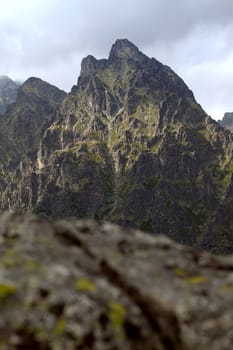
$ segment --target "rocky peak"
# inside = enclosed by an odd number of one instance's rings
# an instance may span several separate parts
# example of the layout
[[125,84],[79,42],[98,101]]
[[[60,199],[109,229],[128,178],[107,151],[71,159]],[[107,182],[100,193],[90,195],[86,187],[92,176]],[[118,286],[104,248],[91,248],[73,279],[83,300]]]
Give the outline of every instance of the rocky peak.
[[58,104],[65,98],[66,94],[65,92],[39,78],[33,77],[28,78],[19,90],[19,98],[20,98],[25,95],[29,96],[33,96],[44,100],[51,101],[59,103]]
[[110,52],[109,59],[109,60],[113,60],[117,58],[129,58],[135,60],[145,57],[133,43],[126,39],[118,39],[113,45]]
[[0,78],[0,86],[5,85],[8,83],[14,83],[14,81],[7,76],[5,75],[1,75]]
[[82,60],[81,67],[81,74],[88,74],[96,70],[97,61],[95,57],[91,55],[88,55],[87,57]]
[[107,60],[105,59],[101,59],[97,60],[94,56],[90,55],[89,55],[83,59],[81,63],[81,69],[80,76],[78,80],[78,84],[79,84],[79,80],[83,78],[86,79],[86,78],[90,78],[97,73],[97,72],[103,70],[107,63]]
[[29,87],[37,87],[47,84],[49,83],[47,83],[41,79],[36,77],[30,77],[24,82],[23,87],[31,86]]
[[17,97],[15,103],[10,106],[5,114],[5,118],[7,130],[7,134],[11,140],[11,146],[15,148],[18,152],[12,151],[13,155],[11,159],[14,159],[14,162],[18,163],[22,158],[23,154],[29,151],[33,151],[38,147],[41,137],[42,130],[46,127],[47,123],[57,116],[57,109],[63,101],[66,96],[65,92],[50,84],[38,78],[32,77],[19,87]]
[[[213,122],[196,102],[194,96],[182,79],[168,67],[154,59],[144,56],[129,40],[117,40],[112,48],[108,59],[97,60],[91,55],[83,60],[81,73],[78,83],[62,104],[56,103],[64,97],[64,93],[37,78],[31,78],[19,89],[22,93],[8,119],[13,141],[17,140],[16,148],[20,150],[19,160],[29,150],[38,151],[36,160],[27,157],[27,166],[20,166],[7,184],[7,188],[2,197],[2,208],[29,209],[46,216],[54,217],[94,217],[129,226],[135,226],[147,231],[164,233],[182,243],[200,246],[217,251],[232,252],[233,240],[229,222],[233,227],[232,213],[227,214],[228,222],[224,216],[224,227],[219,228],[219,232],[226,232],[225,236],[218,238],[219,243],[209,243],[214,240],[210,234],[214,227],[221,224],[222,220],[213,221],[215,217],[222,218],[221,211],[223,207],[232,208],[232,202],[225,200],[232,180],[233,158],[233,143],[231,133]],[[58,96],[55,100],[50,96]],[[203,243],[203,237],[207,237]]]
[[219,124],[224,127],[231,130],[232,132],[233,130],[233,112],[226,112],[223,117],[223,119],[218,121]]
[[0,113],[3,114],[4,114],[8,105],[16,101],[17,93],[19,86],[18,84],[17,84],[7,76],[3,75],[4,76],[0,76]]
[[[144,55],[136,46],[126,39],[118,39],[112,46],[108,59],[97,59],[90,55],[83,59],[81,67],[81,74],[78,80],[78,88],[72,89],[72,93],[79,95],[79,100],[82,105],[90,106],[92,111],[105,111],[109,117],[115,115],[121,110],[130,115],[134,114],[140,105],[144,105],[153,104],[158,109],[161,102],[169,96],[174,94],[174,99],[183,98],[187,98],[195,103],[193,95],[181,78],[176,75],[169,67],[162,64],[154,58],[150,58]],[[143,119],[148,117],[148,111],[144,113]]]

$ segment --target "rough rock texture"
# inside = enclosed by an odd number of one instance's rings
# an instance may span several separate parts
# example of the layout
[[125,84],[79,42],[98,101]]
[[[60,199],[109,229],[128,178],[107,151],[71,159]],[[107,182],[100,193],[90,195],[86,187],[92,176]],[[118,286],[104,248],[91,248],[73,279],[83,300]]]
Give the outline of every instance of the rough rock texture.
[[14,102],[16,101],[17,93],[19,87],[20,86],[8,77],[6,76],[0,76],[0,114],[4,114],[5,113],[8,106],[9,105]]
[[155,59],[147,57],[134,45],[127,40],[117,40],[112,47],[108,59],[97,60],[92,56],[86,57],[82,62],[81,73],[77,83],[66,97],[64,93],[39,80],[31,79],[22,86],[15,105],[8,113],[7,117],[11,138],[17,140],[15,146],[19,158],[9,163],[10,171],[3,166],[1,209],[18,209],[37,212],[41,215],[57,218],[74,216],[98,218],[152,232],[164,233],[180,242],[209,249],[217,252],[228,253],[233,251],[232,179],[233,165],[233,136],[229,131],[221,127],[204,112],[185,83],[172,70]]
[[219,124],[224,127],[228,129],[232,132],[233,130],[233,113],[230,113],[228,112],[224,114],[223,119],[218,121]]
[[[55,119],[59,119],[59,114],[58,109],[66,96],[66,93],[38,78],[32,77],[19,87],[15,103],[11,104],[4,115],[0,120],[0,184],[1,192],[4,192],[6,185],[14,194],[14,183],[13,178],[17,183],[20,188],[24,185],[19,180],[19,176],[20,172],[27,173],[30,169],[30,164],[36,161],[38,148],[40,144],[42,136],[48,125]],[[10,198],[2,196],[2,201],[5,207],[10,207]],[[22,198],[26,198],[25,192]]]
[[9,131],[11,139],[16,145],[18,152],[21,157],[26,153],[37,149],[41,140],[42,135],[49,122],[53,121],[53,118],[59,118],[57,110],[66,96],[65,92],[46,82],[38,78],[33,77],[30,78],[19,88],[16,101],[8,110],[4,117],[6,120],[7,127]]
[[129,229],[125,229],[106,223],[101,224],[94,221],[79,221],[50,223],[33,216],[23,216],[16,214],[4,214],[0,220],[0,349],[56,350],[61,349],[72,350],[76,349],[117,350],[153,350],[231,350],[233,341],[233,259],[216,257],[181,246],[162,236],[153,236]]

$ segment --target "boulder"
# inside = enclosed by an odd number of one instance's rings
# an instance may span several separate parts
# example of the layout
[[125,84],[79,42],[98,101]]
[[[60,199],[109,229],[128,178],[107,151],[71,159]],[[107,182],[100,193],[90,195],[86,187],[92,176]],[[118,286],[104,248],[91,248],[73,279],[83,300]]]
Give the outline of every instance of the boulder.
[[49,222],[32,215],[22,215],[15,213],[5,213],[0,219],[0,349],[67,350],[77,349],[116,350],[201,350],[231,350],[233,342],[233,257],[218,257],[180,245],[163,236],[152,236],[136,230],[126,229],[107,223],[88,220],[76,220]]

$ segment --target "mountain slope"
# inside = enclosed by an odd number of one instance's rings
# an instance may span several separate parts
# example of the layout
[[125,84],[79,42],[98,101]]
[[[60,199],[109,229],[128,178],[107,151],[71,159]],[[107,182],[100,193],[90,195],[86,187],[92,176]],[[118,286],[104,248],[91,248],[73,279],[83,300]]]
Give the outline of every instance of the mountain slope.
[[[10,105],[0,121],[1,125],[0,134],[0,184],[2,192],[2,206],[6,209],[11,208],[10,203],[10,198],[15,195],[16,188],[13,182],[17,182],[17,189],[21,187],[24,192],[24,184],[20,182],[20,172],[25,173],[30,170],[29,165],[35,161],[37,156],[37,151],[43,134],[49,124],[58,117],[58,108],[67,94],[66,93],[51,85],[37,78],[31,78],[19,87],[17,95],[16,101]],[[9,197],[4,195],[6,186],[10,192]]]
[[0,76],[0,114],[4,114],[7,108],[7,106],[16,101],[17,93],[19,86],[18,84],[17,84],[7,76]]
[[[83,60],[79,79],[77,84],[61,104],[56,117],[48,122],[34,160],[27,157],[11,178],[11,183],[3,194],[2,207],[23,208],[51,217],[92,217],[109,220],[124,225],[138,227],[144,230],[163,233],[183,243],[201,246],[211,249],[227,251],[233,250],[233,232],[228,230],[227,239],[218,241],[218,247],[212,241],[211,230],[216,219],[228,201],[233,167],[232,154],[233,143],[231,133],[221,127],[204,112],[184,82],[168,67],[140,52],[136,46],[124,39],[116,41],[112,48],[108,59],[97,60],[91,55]],[[230,215],[225,211],[228,220],[232,220]]]
[[41,137],[41,129],[43,124],[45,129],[47,124],[52,119],[57,117],[55,115],[58,108],[66,96],[66,93],[38,78],[31,77],[19,88],[16,102],[8,110],[4,116],[12,140],[17,141],[17,149],[21,156],[29,150],[31,151],[38,148]]

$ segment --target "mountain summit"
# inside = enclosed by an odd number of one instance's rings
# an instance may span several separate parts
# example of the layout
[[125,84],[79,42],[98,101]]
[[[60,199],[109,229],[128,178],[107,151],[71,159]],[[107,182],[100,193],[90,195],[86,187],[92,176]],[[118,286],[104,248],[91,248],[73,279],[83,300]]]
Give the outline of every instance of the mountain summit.
[[[42,215],[52,217],[93,217],[107,220],[127,226],[137,227],[150,232],[163,233],[182,243],[203,247],[214,251],[227,253],[233,251],[233,222],[231,210],[233,206],[233,142],[231,133],[220,126],[207,115],[196,101],[192,92],[175,72],[155,59],[146,56],[133,44],[125,39],[116,41],[112,48],[108,59],[97,59],[91,56],[86,57],[82,62],[81,73],[77,83],[68,96],[46,84],[46,94],[42,93],[31,95],[30,91],[34,91],[34,82],[29,80],[31,88],[26,90],[26,100],[22,100],[22,93],[18,94],[15,107],[7,112],[8,128],[12,131],[12,125],[26,125],[24,115],[25,101],[29,107],[27,117],[32,113],[34,121],[41,120],[36,129],[32,126],[30,136],[36,135],[32,148],[25,141],[23,135],[12,137],[12,142],[20,153],[20,157],[8,160],[8,167],[2,165],[2,209],[17,209],[34,211]],[[19,120],[19,109],[23,112]]]
[[141,58],[144,56],[135,45],[128,40],[126,39],[118,39],[113,45],[110,52],[109,56],[109,60],[111,60],[117,58],[125,58],[136,59],[136,60]]

